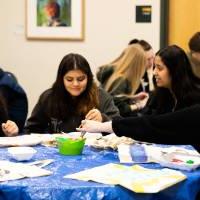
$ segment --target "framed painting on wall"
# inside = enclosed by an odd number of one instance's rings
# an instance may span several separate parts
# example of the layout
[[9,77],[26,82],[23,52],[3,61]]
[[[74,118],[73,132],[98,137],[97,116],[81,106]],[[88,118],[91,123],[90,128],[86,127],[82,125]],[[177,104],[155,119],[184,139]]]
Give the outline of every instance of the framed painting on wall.
[[84,40],[84,0],[26,0],[26,33],[27,39],[56,39],[77,40]]

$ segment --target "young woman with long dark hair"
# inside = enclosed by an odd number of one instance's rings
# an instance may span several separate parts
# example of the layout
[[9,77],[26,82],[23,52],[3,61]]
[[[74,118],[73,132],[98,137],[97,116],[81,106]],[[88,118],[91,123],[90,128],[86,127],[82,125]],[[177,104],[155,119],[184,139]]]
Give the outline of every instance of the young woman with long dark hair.
[[28,120],[25,128],[25,132],[32,133],[30,132],[43,133],[55,133],[63,131],[64,132],[71,132],[76,130],[76,127],[80,125],[82,119],[89,119],[101,122],[107,121],[119,116],[119,112],[113,101],[111,96],[102,89],[98,88],[96,84],[93,79],[93,75],[88,62],[82,55],[72,53],[65,56],[62,60],[59,66],[56,79],[52,87],[44,92],[40,97],[38,102],[34,108],[32,112],[31,116]]
[[139,117],[135,117],[129,118],[112,120],[112,122],[100,123],[88,120],[83,120],[83,127],[81,130],[92,132],[114,132],[118,135],[124,135],[137,140],[156,143],[171,144],[189,144],[194,146],[200,152],[199,138],[198,134],[200,129],[199,123],[200,113],[200,79],[193,74],[192,68],[185,52],[179,47],[175,45],[172,45],[158,51],[156,55],[155,62],[154,74],[157,86],[152,97],[150,99],[147,105],[145,113]]

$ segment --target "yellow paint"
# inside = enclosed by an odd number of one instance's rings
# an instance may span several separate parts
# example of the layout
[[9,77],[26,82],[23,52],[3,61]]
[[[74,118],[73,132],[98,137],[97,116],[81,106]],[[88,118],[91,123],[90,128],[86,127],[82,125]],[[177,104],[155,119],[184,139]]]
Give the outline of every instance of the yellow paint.
[[141,9],[143,10],[141,11],[149,13],[151,12],[151,7],[145,7]]

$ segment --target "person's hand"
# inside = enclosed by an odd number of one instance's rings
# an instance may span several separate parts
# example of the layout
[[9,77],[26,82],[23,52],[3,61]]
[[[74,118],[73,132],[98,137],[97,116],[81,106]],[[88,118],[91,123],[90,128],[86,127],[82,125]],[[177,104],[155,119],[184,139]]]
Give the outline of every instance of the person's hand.
[[146,97],[142,99],[137,102],[136,103],[137,106],[139,110],[144,108],[145,107],[147,102],[149,98],[149,95],[147,96]]
[[148,100],[149,96],[149,94],[145,92],[140,92],[138,93],[132,97],[132,100],[137,101],[135,102],[146,99]]
[[2,129],[5,135],[8,136],[14,136],[18,135],[18,131],[19,131],[18,127],[15,122],[14,122],[10,120],[9,119],[6,123],[2,123]]
[[132,111],[139,110],[143,109],[145,106],[149,98],[149,94],[145,92],[141,92],[135,95],[134,96],[132,100],[133,100],[133,104],[130,105]]
[[93,109],[89,111],[85,117],[86,120],[92,120],[102,122],[103,119],[102,118],[101,112],[97,109]]
[[76,130],[83,132],[92,132],[90,133],[105,132],[111,133],[113,132],[112,127],[112,126],[111,122],[104,122],[104,123],[91,120],[82,120],[81,125],[78,129],[77,127]]

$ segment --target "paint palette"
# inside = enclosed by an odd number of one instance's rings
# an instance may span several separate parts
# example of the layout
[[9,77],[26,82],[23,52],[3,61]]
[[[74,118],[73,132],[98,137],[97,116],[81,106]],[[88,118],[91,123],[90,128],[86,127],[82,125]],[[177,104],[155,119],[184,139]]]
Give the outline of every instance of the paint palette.
[[177,169],[189,171],[194,170],[200,166],[200,156],[198,155],[191,155],[180,153],[170,153],[163,155],[163,159],[162,162],[159,163],[163,166],[172,168]]

